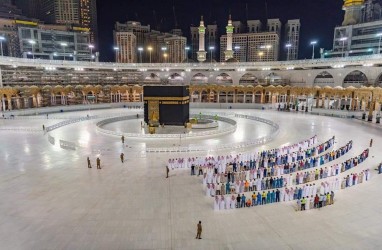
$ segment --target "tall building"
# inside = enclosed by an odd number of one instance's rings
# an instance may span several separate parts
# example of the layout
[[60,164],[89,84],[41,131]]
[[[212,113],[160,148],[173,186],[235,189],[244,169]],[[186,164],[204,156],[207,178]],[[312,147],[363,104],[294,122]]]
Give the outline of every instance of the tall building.
[[128,32],[132,32],[136,37],[136,43],[138,48],[144,48],[145,44],[145,34],[149,33],[150,31],[150,25],[143,25],[139,22],[135,21],[128,21],[125,23],[116,22],[115,27],[115,31],[118,32],[123,32],[121,31]]
[[250,33],[258,33],[262,31],[262,24],[260,20],[248,20],[247,23],[247,30],[248,28],[247,32]]
[[206,32],[206,47],[208,51],[212,46],[214,49],[210,51],[209,55],[209,59],[210,61],[212,56],[212,60],[218,61],[217,60],[216,55],[217,55],[218,47],[218,27],[215,23],[214,25],[207,25]]
[[186,60],[186,50],[185,50],[187,42],[187,38],[185,37],[173,35],[173,36],[165,38],[164,37],[164,41],[166,45],[166,51],[165,62],[172,63],[181,63]]
[[132,33],[134,32],[126,32],[122,31],[120,32],[114,32],[114,41],[115,45],[119,48],[116,52],[116,62],[121,63],[136,63],[137,61],[137,49],[136,36]]
[[191,26],[190,29],[190,39],[191,37],[190,45],[191,55],[191,59],[196,62],[197,60],[197,53],[199,49],[199,32],[198,27]]
[[232,21],[232,25],[234,28],[233,33],[237,34],[238,33],[246,33],[246,28],[244,24],[240,21]]
[[22,10],[23,15],[30,17],[37,18],[39,17],[40,4],[40,0],[15,0],[15,5]]
[[342,25],[344,26],[357,24],[361,22],[362,20],[362,11],[364,7],[364,0],[344,0],[343,10],[345,11],[344,21],[343,21]]
[[[233,58],[239,61],[243,62],[270,61],[274,61],[278,60],[279,54],[280,36],[275,32],[263,32],[259,33],[253,33],[233,34],[232,39],[232,43],[239,48],[233,51]],[[227,46],[227,36],[225,35],[220,37],[220,46],[221,52],[220,57],[220,61],[224,63],[224,54],[223,52]]]
[[[60,60],[70,60],[87,61],[91,60],[91,55],[89,50],[90,34],[87,32],[79,32],[66,25],[36,24],[37,25],[18,26],[18,33],[20,48],[20,52],[24,58],[30,58],[55,59]],[[34,41],[34,44],[31,44],[30,41]],[[96,62],[99,58],[95,58]]]
[[5,18],[16,19],[23,16],[22,14],[22,10],[17,7],[14,5],[13,5],[11,0],[0,0],[0,18]]
[[[233,58],[240,62],[246,62],[247,60],[248,39],[248,35],[249,34],[246,33],[242,34],[233,34],[232,41],[234,48],[240,48],[238,49],[234,49],[233,52]],[[224,35],[220,37],[220,61],[222,62],[226,61],[225,59],[225,55],[224,53],[227,46],[227,37],[228,36]]]
[[170,32],[170,33],[178,36],[182,36],[183,34],[182,30],[180,29],[179,29],[175,28],[177,29],[172,29]]
[[80,24],[80,15],[79,10],[80,4],[78,0],[40,0],[41,8],[39,17],[42,21],[53,24],[53,23],[58,24]]
[[98,44],[98,28],[97,15],[96,0],[78,0],[80,1],[79,10],[80,23],[79,24],[83,27],[89,29],[90,33],[90,35],[91,43],[96,44]]
[[[379,16],[368,12],[372,11],[370,4],[374,4],[374,1],[366,1],[366,8],[364,0],[344,0],[343,10],[345,11],[344,19],[342,25],[335,28],[333,42],[333,49],[329,51],[325,51],[321,56],[328,57],[339,57],[352,56],[369,55],[375,53],[380,53],[382,45],[381,45],[382,19],[375,19]],[[375,20],[368,22],[362,22],[365,20]],[[368,14],[367,18],[361,16]],[[368,10],[364,9],[368,8]]]
[[282,25],[280,20],[278,19],[268,19],[267,22],[267,28],[268,32],[276,32],[279,36],[280,38],[281,32]]
[[98,44],[98,34],[97,15],[96,0],[15,0],[16,5],[21,8],[24,14],[30,17],[37,18],[49,24],[64,24],[75,25],[90,33],[91,38],[90,42],[94,44]]
[[285,59],[288,60],[297,60],[298,58],[299,47],[300,29],[301,24],[299,19],[296,19],[292,20],[288,20],[286,25],[285,28],[285,43],[286,47],[284,48],[286,53]]

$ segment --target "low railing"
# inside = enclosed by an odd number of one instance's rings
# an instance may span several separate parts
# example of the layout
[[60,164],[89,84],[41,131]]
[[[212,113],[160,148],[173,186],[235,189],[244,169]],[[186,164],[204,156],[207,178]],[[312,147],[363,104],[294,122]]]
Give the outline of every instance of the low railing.
[[[165,139],[182,139],[203,137],[221,135],[229,133],[233,133],[237,127],[237,121],[233,120],[226,117],[217,116],[217,120],[228,123],[228,124],[233,125],[226,128],[219,130],[213,130],[194,133],[176,134],[151,134],[129,133],[120,132],[109,130],[104,129],[101,127],[107,124],[125,120],[136,119],[136,116],[132,115],[130,116],[116,117],[100,121],[96,125],[99,132],[106,134],[117,136],[121,136],[137,138],[145,139],[149,138],[158,139],[158,138]],[[197,116],[206,119],[216,119],[216,115],[199,115],[193,114],[193,116]]]
[[167,153],[175,152],[173,153],[180,152],[201,152],[206,151],[229,150],[234,150],[261,145],[274,139],[274,138],[278,133],[279,129],[279,125],[269,120],[263,118],[247,115],[239,114],[235,114],[235,117],[240,118],[248,119],[264,123],[269,125],[272,127],[271,132],[269,135],[256,139],[248,141],[236,143],[224,144],[215,146],[205,145],[193,145],[181,147],[154,148],[146,148],[146,152],[151,153],[158,153],[169,152]]
[[0,127],[0,130],[3,131],[12,131],[29,132],[42,132],[42,129],[33,128],[25,127]]

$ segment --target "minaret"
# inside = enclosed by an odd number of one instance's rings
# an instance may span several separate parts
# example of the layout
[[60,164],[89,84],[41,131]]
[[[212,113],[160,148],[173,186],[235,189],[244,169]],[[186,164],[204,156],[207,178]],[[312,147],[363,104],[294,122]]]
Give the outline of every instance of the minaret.
[[234,26],[232,24],[231,15],[229,15],[228,25],[226,26],[227,40],[227,47],[225,53],[224,51],[225,57],[225,61],[226,61],[231,58],[233,58],[233,52],[232,48],[233,36]]
[[201,19],[199,29],[198,27],[199,33],[199,50],[197,53],[197,58],[199,62],[203,62],[206,60],[206,56],[207,52],[205,50],[205,33],[206,29],[204,25],[203,16],[201,16]]
[[344,20],[342,24],[344,26],[357,24],[361,22],[362,20],[362,10],[364,7],[364,0],[344,0],[343,10],[345,11],[345,12]]

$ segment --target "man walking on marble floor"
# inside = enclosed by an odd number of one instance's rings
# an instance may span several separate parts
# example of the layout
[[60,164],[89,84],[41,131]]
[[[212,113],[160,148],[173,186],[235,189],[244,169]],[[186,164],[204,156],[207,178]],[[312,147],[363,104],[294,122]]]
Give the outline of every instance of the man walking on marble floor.
[[90,158],[88,156],[87,159],[88,168],[92,168],[91,165]]
[[125,137],[124,139],[124,137],[123,134],[121,138],[122,144],[124,144]]
[[124,153],[121,153],[120,156],[121,162],[124,163]]
[[169,168],[170,167],[166,166],[166,178],[168,178],[169,172]]
[[197,225],[197,234],[195,239],[203,239],[201,238],[202,228],[201,221],[199,221],[199,223]]
[[100,162],[101,162],[99,157],[97,157],[96,161],[97,165],[97,169],[101,169]]
[[370,146],[368,147],[372,147],[373,141],[373,139],[371,139],[370,142]]

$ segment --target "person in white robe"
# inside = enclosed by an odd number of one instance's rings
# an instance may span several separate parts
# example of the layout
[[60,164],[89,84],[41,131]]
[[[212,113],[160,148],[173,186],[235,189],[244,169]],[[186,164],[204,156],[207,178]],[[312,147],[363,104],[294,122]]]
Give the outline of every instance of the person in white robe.
[[215,197],[214,206],[214,210],[217,211],[219,210],[219,200],[218,196]]
[[236,207],[236,198],[233,194],[231,197],[230,206],[231,209],[235,209]]
[[222,194],[220,201],[220,207],[219,205],[220,210],[224,210],[225,208],[225,200],[223,195]]
[[211,188],[209,183],[208,182],[206,189],[206,196],[211,196]]

